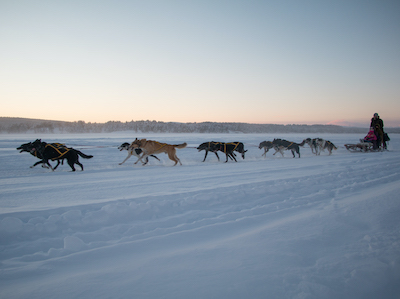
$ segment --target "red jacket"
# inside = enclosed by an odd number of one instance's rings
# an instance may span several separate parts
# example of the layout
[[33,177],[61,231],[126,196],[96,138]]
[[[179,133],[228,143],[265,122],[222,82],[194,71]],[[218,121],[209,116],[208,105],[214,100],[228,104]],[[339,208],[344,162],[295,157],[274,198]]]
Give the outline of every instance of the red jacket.
[[374,132],[374,130],[370,130],[366,136],[365,135],[364,140],[372,141],[373,140],[377,140],[377,138]]

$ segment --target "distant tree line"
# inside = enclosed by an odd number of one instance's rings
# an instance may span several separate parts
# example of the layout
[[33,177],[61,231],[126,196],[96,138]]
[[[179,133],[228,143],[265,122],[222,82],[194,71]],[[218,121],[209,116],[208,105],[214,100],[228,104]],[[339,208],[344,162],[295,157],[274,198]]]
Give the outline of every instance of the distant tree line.
[[[230,123],[211,122],[191,123],[167,122],[145,120],[124,122],[116,121],[111,121],[104,123],[94,123],[82,121],[71,122],[55,121],[46,121],[27,119],[13,119],[13,121],[6,121],[10,118],[0,118],[0,133],[27,133],[31,132],[36,133],[96,133],[124,131],[164,133],[229,133],[233,132],[248,133],[366,133],[366,128],[346,127],[331,125],[300,125],[292,124],[288,125],[268,124]],[[400,133],[400,128],[388,128],[388,133]]]

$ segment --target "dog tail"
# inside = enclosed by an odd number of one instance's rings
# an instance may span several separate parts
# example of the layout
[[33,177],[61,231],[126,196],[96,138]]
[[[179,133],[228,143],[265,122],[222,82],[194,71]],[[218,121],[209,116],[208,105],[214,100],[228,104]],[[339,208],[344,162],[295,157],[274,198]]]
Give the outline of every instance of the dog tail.
[[185,148],[187,145],[186,141],[185,143],[174,145],[173,146],[179,149]]
[[93,156],[91,155],[87,155],[78,150],[74,149],[77,153],[77,154],[83,158],[88,159],[93,158]]
[[331,142],[330,141],[325,141],[330,144],[331,144],[333,149],[336,150],[337,150],[337,147]]

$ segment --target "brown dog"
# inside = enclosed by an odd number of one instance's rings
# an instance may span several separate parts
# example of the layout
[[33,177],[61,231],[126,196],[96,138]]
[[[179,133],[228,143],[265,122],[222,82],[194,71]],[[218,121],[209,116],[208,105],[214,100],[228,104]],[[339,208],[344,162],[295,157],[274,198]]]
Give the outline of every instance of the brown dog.
[[182,164],[179,159],[176,155],[176,148],[181,149],[186,147],[187,143],[180,144],[176,145],[172,145],[151,140],[143,139],[136,139],[131,144],[130,149],[141,148],[143,152],[142,154],[135,163],[136,164],[144,158],[148,156],[153,154],[164,153],[168,154],[169,159],[175,162],[174,166],[179,162],[181,166]]

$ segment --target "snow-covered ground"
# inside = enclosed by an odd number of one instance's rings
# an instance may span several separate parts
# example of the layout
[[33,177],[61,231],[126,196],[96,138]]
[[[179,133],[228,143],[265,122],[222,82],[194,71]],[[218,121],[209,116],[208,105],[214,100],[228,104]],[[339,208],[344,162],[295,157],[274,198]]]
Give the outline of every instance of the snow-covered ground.
[[[354,134],[311,135],[307,134],[276,135],[254,134],[136,134],[125,132],[112,134],[54,135],[0,135],[0,298],[241,298],[400,298],[400,136],[392,134],[388,152],[370,153],[350,153],[342,146],[346,143],[355,143],[361,136]],[[95,157],[89,160],[80,158],[86,171],[71,172],[68,165],[62,165],[54,172],[41,167],[29,168],[37,159],[27,153],[19,153],[15,147],[39,137],[48,142],[63,142]],[[176,166],[163,154],[159,154],[160,162],[152,158],[148,166],[134,165],[135,157],[120,165],[127,153],[118,151],[117,146],[126,141],[131,142],[137,136],[169,143],[188,142],[188,147],[177,152],[184,166]],[[289,151],[283,157],[270,151],[265,159],[258,147],[259,142],[277,137],[299,142],[308,137],[321,137],[330,140],[340,148],[330,156],[325,153],[315,157],[307,147],[301,148],[302,157],[293,159]],[[210,141],[243,141],[247,150],[245,161],[238,155],[238,162],[223,163],[225,157],[220,153],[221,163],[211,152],[203,164],[204,153],[195,149],[201,142]]]

